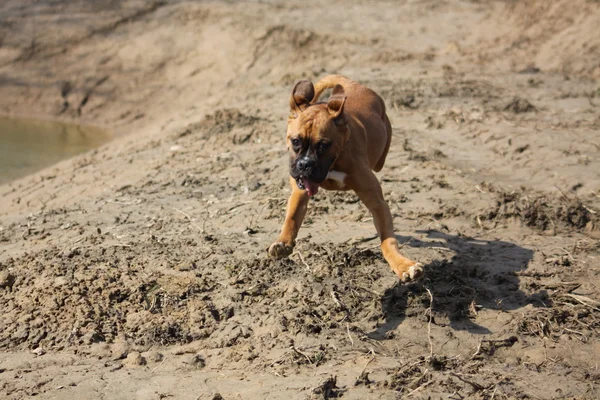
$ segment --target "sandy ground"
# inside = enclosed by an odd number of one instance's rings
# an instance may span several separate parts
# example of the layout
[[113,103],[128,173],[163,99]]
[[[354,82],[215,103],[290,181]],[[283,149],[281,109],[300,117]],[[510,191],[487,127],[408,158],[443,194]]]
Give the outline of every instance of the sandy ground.
[[[8,399],[285,399],[307,398],[594,399],[600,397],[600,231],[600,4],[596,1],[354,1],[254,2],[36,1],[6,0],[0,7],[0,113],[84,122],[111,129],[118,138],[101,148],[0,187],[0,397]],[[312,202],[293,257],[276,262],[266,258],[266,248],[278,235],[288,193],[284,134],[290,88],[298,78],[316,79],[330,73],[342,73],[375,89],[386,101],[394,129],[392,148],[380,177],[404,254],[427,265],[424,280],[412,285],[400,286],[380,255],[371,216],[352,193],[319,192]]]

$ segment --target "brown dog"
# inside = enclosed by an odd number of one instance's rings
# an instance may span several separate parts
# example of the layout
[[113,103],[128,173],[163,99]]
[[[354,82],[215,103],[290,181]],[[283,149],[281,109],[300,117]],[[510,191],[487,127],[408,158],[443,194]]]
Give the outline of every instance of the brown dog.
[[[372,213],[375,225],[381,240],[381,248],[386,261],[403,282],[413,281],[422,276],[423,269],[421,264],[406,258],[400,254],[394,232],[392,217],[388,206],[384,199],[381,187],[374,173],[382,169],[390,146],[392,131],[383,100],[373,91],[343,76],[330,75],[317,82],[316,89],[310,81],[300,81],[294,87],[290,101],[290,114],[287,131],[287,142],[290,153],[290,169],[292,192],[288,202],[285,220],[278,240],[270,246],[268,252],[271,257],[284,258],[291,254],[299,230],[305,215],[309,198],[315,194],[320,187],[327,190],[353,190]],[[328,88],[334,88],[327,103],[317,102],[321,94]]]

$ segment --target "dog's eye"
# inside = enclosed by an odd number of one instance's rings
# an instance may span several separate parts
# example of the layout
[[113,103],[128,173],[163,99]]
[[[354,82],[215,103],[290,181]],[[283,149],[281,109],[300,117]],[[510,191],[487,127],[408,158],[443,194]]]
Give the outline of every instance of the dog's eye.
[[291,139],[291,143],[294,149],[298,149],[299,148],[301,144],[300,139],[296,138],[292,138],[294,139]]
[[331,146],[331,142],[320,142],[317,147],[317,151],[321,153],[322,153],[328,150]]

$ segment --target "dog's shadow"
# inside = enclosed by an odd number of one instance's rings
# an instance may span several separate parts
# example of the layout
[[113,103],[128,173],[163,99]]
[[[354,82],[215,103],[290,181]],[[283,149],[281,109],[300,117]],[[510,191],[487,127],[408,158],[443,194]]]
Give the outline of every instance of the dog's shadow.
[[399,284],[387,290],[381,299],[381,309],[386,321],[370,334],[371,338],[380,340],[388,337],[389,333],[397,328],[407,316],[422,314],[424,307],[429,308],[429,295],[425,288],[430,290],[434,299],[432,316],[438,319],[433,321],[439,325],[448,325],[457,330],[466,330],[474,334],[487,334],[491,333],[488,329],[477,324],[472,320],[478,309],[485,308],[508,310],[518,308],[530,303],[540,302],[535,296],[544,296],[544,293],[528,296],[519,289],[519,271],[526,269],[533,256],[533,251],[505,241],[477,239],[463,236],[451,235],[433,230],[416,232],[427,234],[427,238],[435,240],[426,242],[412,237],[397,236],[399,243],[405,246],[428,248],[434,248],[447,253],[452,258],[425,265],[425,277],[419,282],[408,285]]

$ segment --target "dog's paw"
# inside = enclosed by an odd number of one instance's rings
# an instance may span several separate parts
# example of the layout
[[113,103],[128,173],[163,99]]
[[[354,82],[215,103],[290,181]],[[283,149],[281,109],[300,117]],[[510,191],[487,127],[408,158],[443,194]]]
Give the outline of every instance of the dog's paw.
[[271,258],[277,259],[286,258],[292,253],[293,247],[285,244],[286,243],[280,242],[275,242],[269,247],[268,252],[268,253]]
[[407,271],[403,272],[400,277],[400,280],[404,283],[408,283],[413,282],[417,280],[423,276],[423,265],[420,263],[415,263],[415,264],[409,267]]

